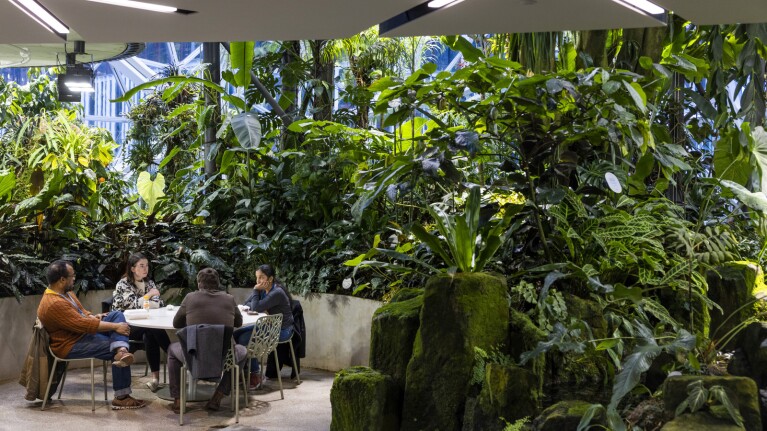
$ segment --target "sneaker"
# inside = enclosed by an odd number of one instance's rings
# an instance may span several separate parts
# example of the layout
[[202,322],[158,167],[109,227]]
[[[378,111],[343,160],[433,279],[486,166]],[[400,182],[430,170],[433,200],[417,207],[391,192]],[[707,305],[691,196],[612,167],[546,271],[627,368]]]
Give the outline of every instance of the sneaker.
[[252,391],[252,390],[256,390],[260,388],[262,383],[262,379],[260,374],[256,373],[252,374],[251,374],[250,378],[249,387],[248,389]]
[[130,396],[126,396],[126,397],[122,399],[114,398],[112,402],[112,410],[139,409],[145,407],[146,405],[145,401],[136,399]]
[[134,363],[134,355],[126,351],[119,351],[115,356],[112,365],[118,367],[127,367]]
[[158,381],[152,380],[153,381],[146,382],[146,385],[152,393],[156,392],[163,387]]

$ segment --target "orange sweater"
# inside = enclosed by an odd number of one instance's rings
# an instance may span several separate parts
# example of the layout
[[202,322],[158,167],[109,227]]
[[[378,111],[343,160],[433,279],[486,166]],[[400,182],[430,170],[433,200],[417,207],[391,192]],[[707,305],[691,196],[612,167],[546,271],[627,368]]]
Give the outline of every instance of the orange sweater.
[[69,301],[51,289],[46,289],[38,308],[37,314],[44,327],[50,336],[50,343],[52,351],[58,356],[64,358],[68,355],[75,343],[86,333],[97,333],[100,320],[92,317],[90,312],[85,309],[76,297],[70,293],[65,294],[83,311],[84,315]]

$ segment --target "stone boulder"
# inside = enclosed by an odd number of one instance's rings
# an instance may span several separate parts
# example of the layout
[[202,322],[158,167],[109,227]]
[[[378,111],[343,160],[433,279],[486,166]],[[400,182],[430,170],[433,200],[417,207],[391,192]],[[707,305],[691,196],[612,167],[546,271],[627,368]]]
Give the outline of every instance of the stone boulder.
[[476,346],[486,350],[506,343],[509,314],[505,279],[487,274],[460,274],[442,274],[431,278],[426,285],[421,313],[420,328],[416,336],[412,356],[407,368],[401,429],[405,431],[426,430],[456,431],[461,429],[465,405],[469,390]]
[[504,421],[511,422],[527,417],[534,417],[540,409],[542,395],[538,388],[538,378],[529,370],[515,366],[505,366],[491,363],[486,366],[485,379],[478,395],[467,400],[463,424],[463,431],[501,431],[507,426]]
[[[561,401],[545,409],[533,422],[532,427],[534,431],[557,431],[576,430],[582,418],[592,404],[584,401]],[[591,422],[592,425],[601,425],[606,426],[606,416],[603,408],[599,413],[595,415]]]
[[[709,337],[715,340],[721,339],[733,328],[756,314],[764,306],[756,303],[752,306],[747,305],[754,300],[757,294],[767,294],[767,286],[764,281],[764,275],[759,265],[753,262],[742,261],[744,262],[731,262],[717,267],[715,271],[707,272],[708,292],[708,297],[722,308],[722,312],[715,310],[711,310]],[[732,341],[722,348],[729,348],[738,345],[742,334],[736,334]]]
[[367,367],[351,367],[337,373],[333,383],[330,396],[332,409],[331,431],[356,431],[360,430],[383,431],[399,431],[400,416],[399,412],[401,403],[400,394],[392,377],[380,373]]
[[761,322],[754,322],[747,326],[740,338],[737,351],[728,367],[728,371],[734,375],[746,376],[752,378],[756,383],[758,387],[764,387],[767,383],[767,323]]
[[739,410],[742,417],[747,431],[762,431],[762,426],[759,402],[759,396],[756,384],[753,380],[747,377],[725,376],[693,376],[689,375],[669,377],[663,385],[663,392],[664,404],[667,411],[672,412],[688,397],[688,384],[701,379],[705,388],[709,388],[716,385],[723,387],[733,405]]
[[401,289],[394,296],[389,304],[383,306],[376,311],[373,316],[371,333],[370,364],[372,368],[392,377],[400,390],[404,390],[407,365],[412,355],[414,341],[420,324],[420,311],[423,304],[423,289]]
[[706,412],[697,412],[694,414],[684,414],[666,423],[661,429],[661,431],[742,431],[742,428],[730,421],[720,419]]

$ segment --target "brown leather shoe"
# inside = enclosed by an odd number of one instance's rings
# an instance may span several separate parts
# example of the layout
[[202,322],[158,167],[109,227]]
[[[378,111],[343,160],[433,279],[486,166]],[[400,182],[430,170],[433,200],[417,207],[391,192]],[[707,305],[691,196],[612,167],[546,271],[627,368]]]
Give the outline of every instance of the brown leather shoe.
[[207,403],[205,407],[207,410],[211,410],[215,411],[219,410],[221,400],[225,395],[224,393],[218,390],[216,390],[211,398]]
[[112,365],[118,367],[127,367],[134,363],[134,355],[124,350],[120,350],[115,356]]
[[121,399],[117,398],[113,399],[111,407],[114,410],[137,409],[143,408],[146,404],[145,401],[132,398],[131,396],[127,396]]

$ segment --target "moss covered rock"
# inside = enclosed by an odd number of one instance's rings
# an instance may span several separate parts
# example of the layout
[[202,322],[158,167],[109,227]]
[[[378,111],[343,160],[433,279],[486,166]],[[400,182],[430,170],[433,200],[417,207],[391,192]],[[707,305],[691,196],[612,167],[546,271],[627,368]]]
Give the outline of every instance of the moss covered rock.
[[734,354],[728,365],[728,372],[733,375],[750,377],[755,381],[758,387],[764,387],[767,383],[767,345],[764,343],[767,338],[767,323],[761,322],[753,322],[744,330]]
[[370,367],[391,376],[400,390],[404,390],[406,370],[413,350],[414,340],[420,324],[420,312],[423,302],[423,289],[401,289],[392,299],[391,303],[383,306],[376,311],[373,316],[371,332]]
[[[767,286],[764,281],[764,275],[759,265],[753,262],[741,261],[743,262],[731,262],[718,267],[713,271],[707,272],[708,296],[722,308],[722,312],[715,310],[711,310],[710,330],[709,334],[712,339],[719,339],[740,323],[752,317],[760,311],[761,304],[756,304],[747,307],[748,302],[753,302],[756,295],[767,293]],[[728,345],[723,347],[731,347],[739,344],[741,334],[738,334]],[[727,318],[734,314],[732,318]]]
[[330,428],[333,431],[356,431],[360,430],[383,431],[395,431],[399,429],[399,423],[400,419],[399,410],[401,403],[396,385],[391,377],[366,367],[351,367],[337,373],[331,391],[332,420]]
[[[584,401],[561,401],[545,409],[533,422],[532,426],[534,431],[555,431],[576,430],[583,416],[592,404]],[[603,409],[601,412],[595,415],[591,422],[592,425],[606,425],[606,416]]]
[[[546,340],[546,334],[534,324],[528,315],[519,311],[511,309],[509,316],[508,337],[508,348],[510,356],[519,363],[521,354],[532,350],[537,346],[538,342]],[[541,392],[544,383],[545,367],[545,355],[542,355],[530,361],[525,366],[536,376],[537,388]]]
[[567,307],[567,311],[569,315],[578,319],[586,323],[590,328],[595,339],[607,338],[607,324],[603,314],[601,306],[597,302],[579,297],[574,295],[564,295],[564,300]]
[[506,342],[509,315],[505,279],[483,274],[443,274],[430,279],[426,286],[419,330],[414,344],[413,353],[407,369],[402,426],[402,430],[438,430],[443,431],[460,430],[474,361],[474,347],[479,347],[486,350]]
[[534,418],[540,409],[542,396],[537,386],[539,380],[531,371],[515,366],[505,366],[491,363],[486,366],[486,373],[482,388],[478,395],[467,400],[463,424],[463,431],[484,431],[503,430],[507,424],[500,418],[510,422],[527,417]]
[[660,430],[665,431],[742,431],[742,428],[729,421],[724,420],[717,418],[706,412],[697,412],[694,414],[683,414],[664,425]]
[[733,405],[738,408],[743,418],[746,431],[761,431],[762,427],[759,402],[759,396],[756,384],[752,379],[746,377],[726,376],[674,376],[667,379],[663,386],[663,392],[664,404],[667,411],[672,412],[688,397],[688,384],[701,379],[705,388],[717,385],[723,387]]

